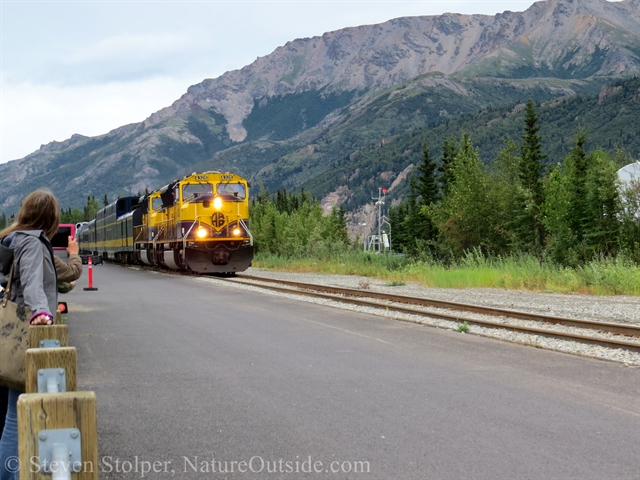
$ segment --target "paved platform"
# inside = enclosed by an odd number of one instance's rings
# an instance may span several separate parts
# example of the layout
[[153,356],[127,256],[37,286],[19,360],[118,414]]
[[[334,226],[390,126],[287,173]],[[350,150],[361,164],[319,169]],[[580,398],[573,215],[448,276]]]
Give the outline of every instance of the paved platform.
[[225,286],[215,286],[197,279],[105,265],[94,267],[95,292],[74,291],[62,298],[69,302],[70,344],[78,348],[80,389],[95,390],[98,400],[99,448],[101,479],[166,478],[194,479],[221,478],[459,479],[464,478],[511,479],[605,479],[640,478],[640,369],[385,319]]

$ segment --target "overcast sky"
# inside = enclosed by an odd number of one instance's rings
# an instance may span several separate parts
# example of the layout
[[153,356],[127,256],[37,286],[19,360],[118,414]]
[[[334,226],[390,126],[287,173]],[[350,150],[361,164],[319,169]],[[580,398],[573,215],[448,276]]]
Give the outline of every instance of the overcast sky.
[[75,133],[90,136],[100,135],[125,124],[143,121],[152,113],[173,103],[192,85],[242,67],[291,40],[321,35],[326,32],[352,26],[380,23],[397,17],[441,14],[446,12],[493,15],[506,10],[525,11],[534,0],[418,1],[325,1],[94,1],[0,0],[0,163],[26,156],[48,142],[65,140]]

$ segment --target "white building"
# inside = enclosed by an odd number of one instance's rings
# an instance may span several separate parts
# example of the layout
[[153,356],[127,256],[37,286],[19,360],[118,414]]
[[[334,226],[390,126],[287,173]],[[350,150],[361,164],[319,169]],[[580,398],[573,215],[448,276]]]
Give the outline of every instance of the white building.
[[637,185],[640,180],[640,161],[636,161],[636,162],[625,166],[618,171],[618,176],[620,180],[624,185],[628,186]]
[[[638,208],[640,205],[640,161],[635,161],[637,162],[625,166],[618,171],[618,177],[621,183],[621,187],[623,191],[630,190],[634,191],[636,199],[634,202],[633,195],[630,197],[623,195],[623,203],[625,210],[629,210],[634,209],[636,218],[640,219],[640,209]],[[633,212],[627,212],[633,214]]]

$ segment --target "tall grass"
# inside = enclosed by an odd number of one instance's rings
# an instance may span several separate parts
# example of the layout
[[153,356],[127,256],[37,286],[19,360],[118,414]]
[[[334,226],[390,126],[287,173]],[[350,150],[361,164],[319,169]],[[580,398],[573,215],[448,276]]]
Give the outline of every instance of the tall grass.
[[271,254],[258,254],[253,262],[255,267],[296,272],[313,272],[330,274],[361,275],[388,281],[413,282],[429,287],[446,288],[497,288],[561,293],[579,293],[599,295],[640,295],[640,266],[622,256],[615,258],[599,258],[577,268],[564,267],[526,255],[491,258],[485,256],[479,251],[472,251],[456,262],[446,265],[431,259],[416,260],[401,256],[378,254],[349,250],[344,250],[317,256],[302,256],[284,257]]

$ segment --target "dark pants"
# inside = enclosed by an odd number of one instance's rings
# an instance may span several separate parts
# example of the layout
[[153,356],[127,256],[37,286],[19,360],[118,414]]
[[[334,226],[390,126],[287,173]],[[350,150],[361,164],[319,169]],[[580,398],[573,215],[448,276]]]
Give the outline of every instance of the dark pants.
[[18,456],[18,437],[17,414],[17,405],[18,397],[25,392],[9,389],[7,414],[2,437],[0,441],[0,480],[17,480],[20,467]]
[[0,439],[2,436],[2,432],[4,427],[7,410],[8,402],[8,394],[9,390],[8,387],[0,386]]

